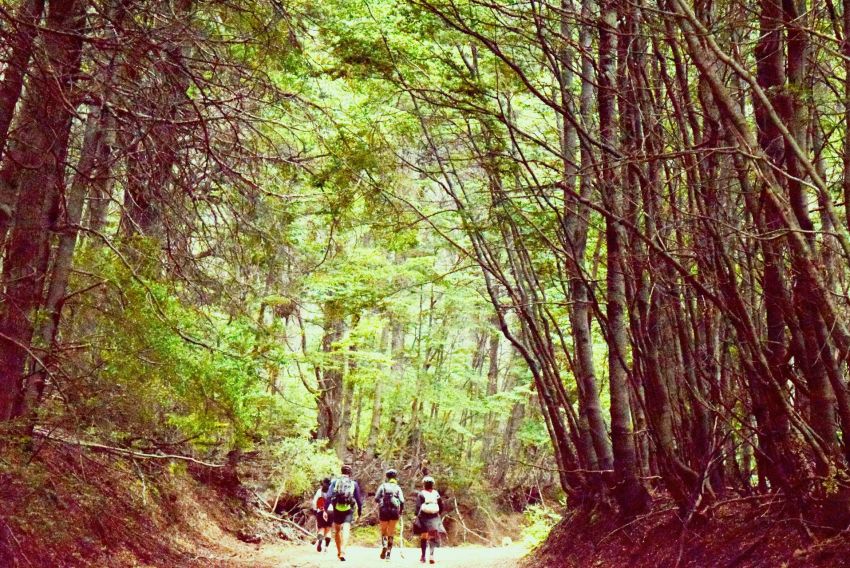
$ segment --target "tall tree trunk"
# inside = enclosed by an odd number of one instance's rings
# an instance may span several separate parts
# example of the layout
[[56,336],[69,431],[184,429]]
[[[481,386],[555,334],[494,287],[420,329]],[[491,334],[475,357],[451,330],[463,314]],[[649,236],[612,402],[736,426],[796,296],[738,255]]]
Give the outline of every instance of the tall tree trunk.
[[[22,92],[25,77],[28,71],[38,27],[41,22],[44,6],[44,0],[23,0],[14,15],[14,21],[11,25],[14,29],[11,42],[11,55],[6,65],[0,87],[0,159],[2,159],[8,146],[8,137],[9,131],[17,104]],[[0,203],[13,203],[4,201]]]
[[[800,328],[802,348],[801,360],[814,412],[810,421],[814,430],[819,436],[827,454],[833,455],[837,452],[836,435],[835,395],[828,379],[824,355],[831,359],[831,348],[829,344],[821,346],[816,328],[823,324],[814,297],[813,284],[805,274],[796,274],[793,299]],[[787,37],[787,103],[776,106],[799,147],[808,153],[808,139],[806,123],[808,113],[806,103],[811,92],[806,71],[808,62],[809,49],[806,29],[808,21],[804,6],[799,6],[799,0],[782,0],[785,26]],[[809,215],[809,201],[807,191],[802,181],[806,176],[792,148],[786,141],[785,159],[788,176],[789,200],[801,229],[805,231],[812,250],[816,250],[815,227]],[[819,474],[828,475],[828,464],[819,462]]]
[[[844,123],[850,125],[850,0],[843,0],[842,4],[843,8],[842,18],[843,28],[842,55],[844,71]],[[843,176],[842,183],[845,212],[845,223],[850,230],[850,128],[844,128],[844,144],[842,152],[843,164]]]
[[75,109],[68,107],[69,92],[80,67],[82,40],[81,32],[85,15],[85,1],[50,1],[44,36],[43,53],[37,54],[39,60],[21,109],[21,116],[30,126],[21,136],[20,156],[5,166],[11,173],[10,178],[19,191],[14,224],[4,254],[3,280],[6,284],[4,302],[0,308],[0,420],[10,419],[23,392],[23,374],[25,362],[30,353],[34,329],[33,322],[35,311],[41,307],[50,252],[50,235],[57,217],[60,196],[63,192],[63,177],[72,117]]
[[[356,343],[352,341],[344,364],[343,389],[343,396],[339,421],[340,427],[336,437],[336,453],[342,460],[347,453],[348,440],[351,427],[351,415],[352,405],[354,397],[355,385],[352,375],[356,373],[357,367],[357,362],[353,355],[357,350]],[[354,330],[359,322],[360,316],[358,313],[353,315],[350,328]]]
[[[385,382],[380,377],[375,380],[373,395],[373,400],[369,431],[368,431],[366,447],[368,455],[374,455],[380,430],[382,411],[383,383]],[[393,324],[391,320],[382,330],[379,348],[381,352],[386,354],[392,357],[392,351],[390,347],[390,339],[392,332]]]
[[[487,388],[486,393],[487,399],[491,399],[498,393],[500,336],[498,332],[498,319],[494,314],[490,321],[493,328],[489,330],[488,345],[488,357]],[[483,422],[484,429],[482,438],[481,455],[481,460],[484,464],[488,479],[492,478],[494,464],[496,456],[492,450],[497,429],[494,413],[489,412]]]
[[[582,201],[590,198],[592,185],[589,173],[593,170],[594,156],[587,143],[577,144],[575,129],[565,118],[562,150],[566,185],[563,228],[568,256],[566,266],[570,279],[570,291],[572,306],[569,315],[574,348],[576,379],[580,386],[582,413],[586,418],[592,439],[596,459],[595,467],[603,471],[613,470],[613,454],[599,399],[599,389],[596,378],[591,330],[591,294],[587,282],[585,257],[587,242],[589,208]],[[579,100],[579,113],[583,126],[591,127],[594,91],[594,65],[591,55],[592,34],[588,26],[582,26],[579,32],[581,51],[581,88]],[[571,109],[570,81],[572,77],[571,73],[562,78],[561,103],[565,109]],[[595,3],[591,0],[583,0],[581,9],[583,17],[590,18]],[[578,144],[582,176],[577,176],[574,165]],[[562,61],[564,68],[570,68],[572,61]],[[574,197],[577,177],[579,200]],[[565,32],[565,13],[562,17],[562,33]]]
[[[23,0],[15,13],[11,44],[11,54],[5,68],[0,88],[0,165],[9,147],[9,132],[22,91],[26,74],[28,70],[37,33],[37,27],[41,22],[44,9],[44,0]],[[13,220],[18,188],[13,178],[15,169],[3,167],[0,171],[0,243],[4,240],[8,230]]]
[[354,394],[354,383],[349,380],[344,380],[343,385],[343,396],[341,405],[339,422],[340,426],[335,439],[335,450],[340,459],[345,460],[347,453],[348,438],[351,427],[351,411]]
[[73,256],[77,241],[78,229],[82,216],[83,204],[92,181],[109,175],[104,149],[107,145],[108,113],[102,108],[91,110],[87,118],[82,149],[74,177],[63,207],[63,213],[58,228],[60,235],[53,262],[49,285],[44,306],[45,317],[39,332],[39,351],[44,353],[42,364],[36,364],[34,372],[27,382],[26,395],[21,399],[22,405],[16,414],[22,415],[36,408],[41,401],[47,376],[53,365],[62,309],[71,273]]
[[[622,511],[628,515],[640,514],[649,507],[649,496],[638,478],[636,453],[629,400],[628,373],[628,341],[626,329],[626,290],[623,255],[624,232],[619,220],[622,216],[622,198],[612,157],[608,151],[603,151],[601,180],[603,203],[607,212],[605,234],[607,249],[607,327],[609,350],[608,356],[612,442],[616,486],[614,492]],[[615,102],[616,98],[617,10],[619,2],[606,0],[601,5],[599,28],[598,105],[600,140],[611,148],[617,147]]]
[[344,360],[338,344],[343,338],[345,326],[344,321],[344,313],[341,306],[336,301],[326,301],[323,307],[324,323],[324,333],[321,346],[323,358],[320,372],[318,406],[318,420],[317,437],[328,441],[328,446],[338,451],[338,437],[341,431],[341,417],[344,393]]

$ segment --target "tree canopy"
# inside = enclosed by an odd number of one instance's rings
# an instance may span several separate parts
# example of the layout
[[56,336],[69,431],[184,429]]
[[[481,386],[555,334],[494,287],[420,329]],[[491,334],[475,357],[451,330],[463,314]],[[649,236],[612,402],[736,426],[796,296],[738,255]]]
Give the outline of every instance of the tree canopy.
[[848,490],[850,455],[850,300],[848,296],[850,245],[850,3],[763,0],[620,2],[609,0],[370,0],[364,1],[20,0],[0,3],[0,263],[0,418],[10,439],[56,428],[134,449],[169,448],[208,458],[253,451],[275,457],[278,476],[303,492],[338,460],[398,463],[411,475],[434,469],[459,487],[498,486],[508,496],[535,486],[565,496],[568,508],[608,502],[627,517],[646,512],[662,494],[689,518],[727,494],[777,493],[802,517],[844,528],[850,511],[824,519],[831,496]]

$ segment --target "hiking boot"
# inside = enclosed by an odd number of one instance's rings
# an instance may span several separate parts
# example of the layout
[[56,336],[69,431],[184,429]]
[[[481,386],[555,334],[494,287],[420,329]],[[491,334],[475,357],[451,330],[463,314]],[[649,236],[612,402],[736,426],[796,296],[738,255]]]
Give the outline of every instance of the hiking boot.
[[385,557],[386,560],[390,560],[391,554],[391,549],[387,549],[387,551]]
[[420,558],[420,562],[423,563],[427,562],[426,561],[426,559],[424,555],[423,554]]
[[380,554],[380,559],[385,559],[387,556],[387,548],[385,547],[383,547]]
[[431,564],[435,564],[435,560],[434,558],[430,558],[429,563]]
[[316,549],[318,553],[322,551],[322,540],[320,537],[317,541]]

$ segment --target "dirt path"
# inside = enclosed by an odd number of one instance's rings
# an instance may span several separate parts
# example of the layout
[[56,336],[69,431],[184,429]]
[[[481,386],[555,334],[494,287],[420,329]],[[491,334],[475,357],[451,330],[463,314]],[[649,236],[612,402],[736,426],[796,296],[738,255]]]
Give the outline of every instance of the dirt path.
[[[329,568],[333,567],[358,568],[417,566],[430,566],[419,564],[419,549],[408,548],[393,550],[393,558],[389,561],[381,561],[378,556],[380,551],[375,547],[350,547],[345,562],[340,562],[335,555],[335,550],[319,553],[310,545],[293,546],[275,545],[260,548],[253,559],[244,558],[246,565],[265,568]],[[520,546],[514,546],[495,548],[489,548],[473,546],[445,547],[437,550],[435,566],[445,568],[465,568],[476,567],[499,568],[515,568],[519,566],[519,559],[526,553]]]

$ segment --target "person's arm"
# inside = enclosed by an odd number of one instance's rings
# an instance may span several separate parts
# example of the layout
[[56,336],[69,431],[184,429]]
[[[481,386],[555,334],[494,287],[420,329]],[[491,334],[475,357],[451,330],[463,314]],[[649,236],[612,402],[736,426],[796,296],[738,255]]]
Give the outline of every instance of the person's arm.
[[415,512],[415,516],[419,516],[421,508],[424,503],[424,497],[421,492],[419,492],[417,498]]
[[311,506],[313,510],[318,510],[318,500],[320,497],[322,492],[320,487],[314,495],[313,500],[312,498]]
[[332,508],[333,499],[335,488],[335,480],[331,482],[328,490],[327,495],[325,506],[326,510],[330,511]]
[[381,484],[378,489],[375,495],[375,499],[376,503],[380,504],[384,493],[384,486],[385,485]]
[[405,504],[404,495],[403,491],[399,485],[398,492],[400,503],[400,513],[403,513],[404,511]]
[[362,496],[360,487],[359,483],[355,481],[354,496],[356,503],[358,511],[358,517],[362,516]]
[[438,508],[438,514],[442,515],[444,510],[443,501],[442,497],[440,495],[437,500]]

